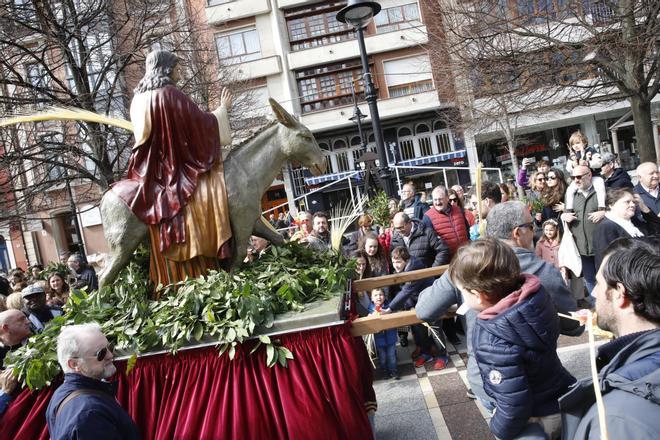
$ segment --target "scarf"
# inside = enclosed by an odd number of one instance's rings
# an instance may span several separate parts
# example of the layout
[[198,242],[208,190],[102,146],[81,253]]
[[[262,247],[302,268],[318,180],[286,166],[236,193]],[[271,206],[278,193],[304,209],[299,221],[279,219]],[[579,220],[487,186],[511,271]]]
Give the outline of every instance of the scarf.
[[607,218],[624,229],[626,233],[633,237],[643,237],[644,235],[631,221],[627,219],[623,219],[615,216],[608,212],[605,217]]

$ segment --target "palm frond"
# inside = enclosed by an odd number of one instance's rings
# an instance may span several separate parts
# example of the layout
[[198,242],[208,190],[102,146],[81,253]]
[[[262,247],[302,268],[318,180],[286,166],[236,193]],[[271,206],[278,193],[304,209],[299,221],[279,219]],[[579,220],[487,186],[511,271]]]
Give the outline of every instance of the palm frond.
[[110,125],[125,129],[132,132],[134,127],[131,122],[127,120],[99,114],[90,111],[77,108],[55,107],[50,107],[43,111],[32,114],[14,116],[0,119],[0,127],[24,123],[29,123],[50,121],[59,120],[82,121],[93,122],[101,124]]
[[350,225],[365,211],[367,198],[366,196],[359,196],[356,204],[349,200],[347,203],[341,203],[333,208],[331,212],[331,238],[333,251],[334,250],[338,252],[340,249],[343,236]]

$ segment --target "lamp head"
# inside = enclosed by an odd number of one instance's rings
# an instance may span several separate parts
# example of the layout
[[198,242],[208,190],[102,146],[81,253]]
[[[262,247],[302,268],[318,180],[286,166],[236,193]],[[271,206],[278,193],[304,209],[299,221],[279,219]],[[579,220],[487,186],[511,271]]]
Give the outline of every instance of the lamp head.
[[373,17],[379,13],[381,9],[381,7],[379,3],[373,1],[359,0],[349,0],[347,5],[338,12],[335,18],[340,22],[348,24],[357,29],[366,27]]

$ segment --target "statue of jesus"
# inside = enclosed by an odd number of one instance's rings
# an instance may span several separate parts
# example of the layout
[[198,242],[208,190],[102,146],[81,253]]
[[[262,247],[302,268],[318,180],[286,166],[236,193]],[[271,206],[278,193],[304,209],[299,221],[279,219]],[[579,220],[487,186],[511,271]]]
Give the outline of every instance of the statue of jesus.
[[112,189],[142,222],[148,225],[151,242],[151,260],[150,275],[155,284],[165,285],[185,279],[201,276],[209,270],[221,267],[221,260],[227,261],[231,256],[231,235],[222,165],[221,146],[232,143],[228,117],[233,98],[226,88],[221,91],[220,108],[211,113],[204,112],[174,85],[178,79],[177,57],[169,51],[154,51],[147,55],[145,75],[136,87],[130,110],[131,121],[134,127],[135,142],[128,166],[127,178],[113,185]]

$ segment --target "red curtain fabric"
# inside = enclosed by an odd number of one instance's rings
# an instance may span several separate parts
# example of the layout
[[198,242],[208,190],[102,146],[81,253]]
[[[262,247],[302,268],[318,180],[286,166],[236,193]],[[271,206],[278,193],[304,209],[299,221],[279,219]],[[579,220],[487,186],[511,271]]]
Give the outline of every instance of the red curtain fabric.
[[[140,358],[135,368],[128,376],[124,374],[126,363],[117,361],[119,386],[117,398],[139,426],[144,439],[338,439],[371,438],[372,434],[365,410],[365,402],[373,401],[372,372],[362,340],[351,337],[347,324],[279,336],[281,343],[292,351],[296,359],[289,361],[287,368],[265,366],[265,349],[248,356],[252,343],[239,347],[232,362],[213,347],[180,352],[177,356],[163,355]],[[16,398],[0,421],[0,439],[48,439],[44,412],[54,388],[34,392],[24,391]]]

